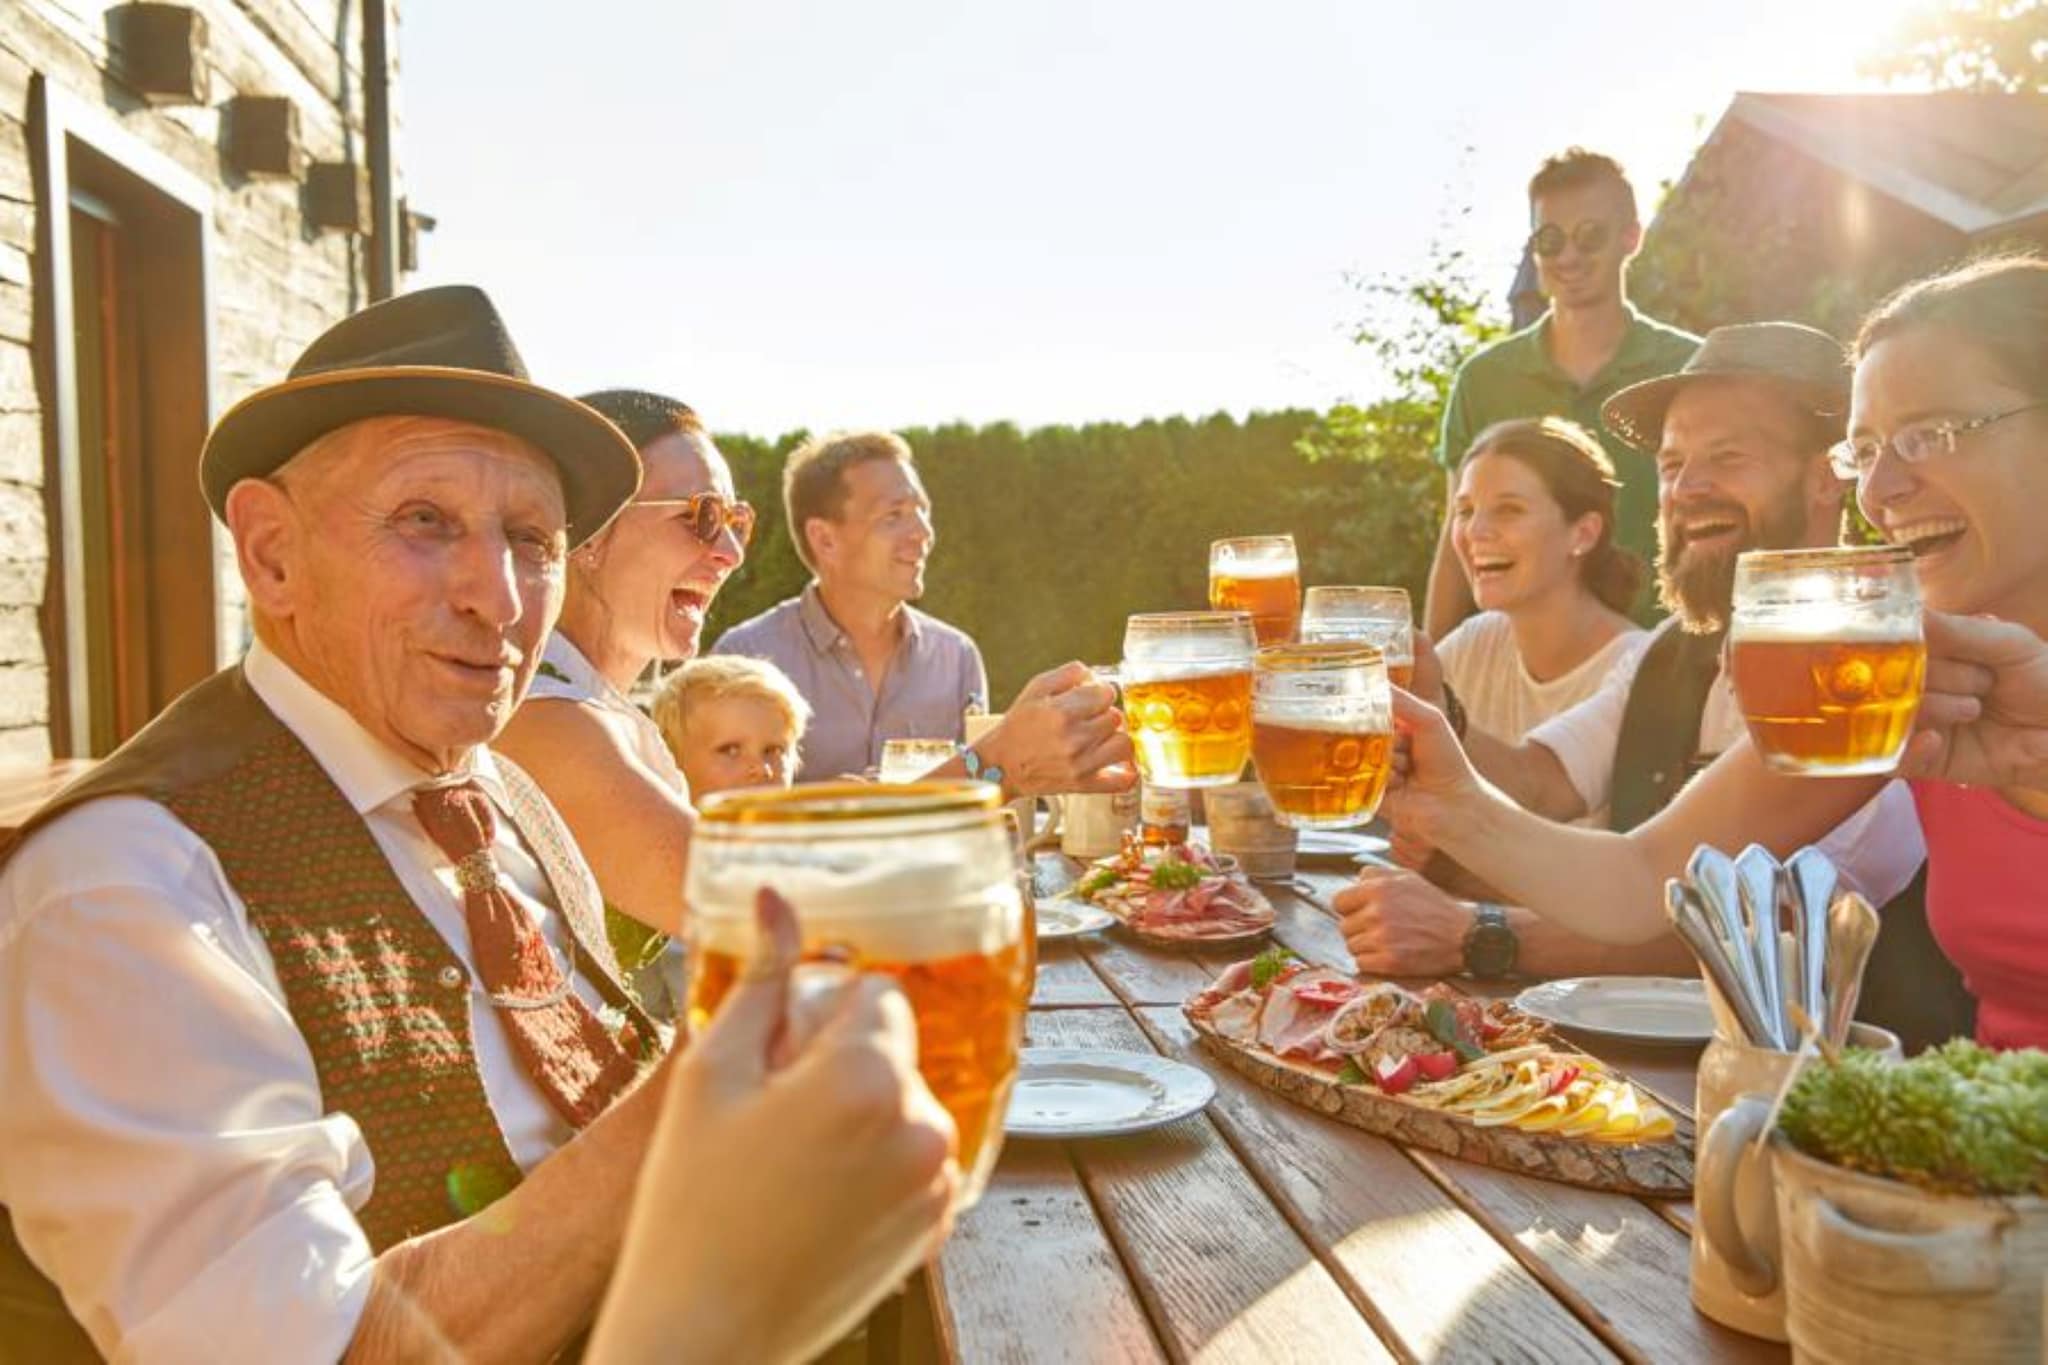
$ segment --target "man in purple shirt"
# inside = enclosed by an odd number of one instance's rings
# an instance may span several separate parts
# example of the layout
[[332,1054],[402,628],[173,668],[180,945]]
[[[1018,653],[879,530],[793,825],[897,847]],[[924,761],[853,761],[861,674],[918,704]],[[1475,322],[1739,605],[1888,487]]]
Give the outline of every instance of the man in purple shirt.
[[834,433],[806,443],[791,454],[784,470],[784,499],[793,545],[815,578],[800,594],[725,632],[713,651],[767,659],[789,675],[814,711],[803,742],[799,781],[829,778],[878,766],[886,739],[963,739],[963,713],[970,705],[987,707],[988,684],[980,653],[969,635],[908,605],[923,595],[925,569],[935,538],[929,501],[906,443],[891,432]]

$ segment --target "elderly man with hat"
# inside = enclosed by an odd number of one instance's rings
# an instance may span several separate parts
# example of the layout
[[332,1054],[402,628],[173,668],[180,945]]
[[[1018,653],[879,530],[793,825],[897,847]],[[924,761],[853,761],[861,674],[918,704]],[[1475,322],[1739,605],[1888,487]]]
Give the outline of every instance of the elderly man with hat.
[[[1525,807],[1560,821],[1605,812],[1610,827],[1626,831],[1669,803],[1688,778],[1746,732],[1723,662],[1737,556],[1743,551],[1833,545],[1839,535],[1844,489],[1829,467],[1826,451],[1841,436],[1850,380],[1842,347],[1825,333],[1794,323],[1770,322],[1717,328],[1679,371],[1625,388],[1606,401],[1601,414],[1611,432],[1655,459],[1658,476],[1658,586],[1670,617],[1629,667],[1617,670],[1594,696],[1535,727],[1518,746],[1471,729],[1461,736],[1475,767]],[[1463,968],[1479,977],[1693,969],[1676,939],[1628,950],[1595,944],[1548,925],[1540,910],[1457,900],[1408,871],[1369,870],[1335,902],[1361,968],[1388,973],[1427,974]],[[1911,884],[1925,854],[1909,796],[1896,782],[1837,830],[1824,845],[1850,883],[1881,905]]]
[[634,495],[642,470],[630,441],[592,409],[531,383],[487,297],[462,286],[404,296],[345,319],[314,343],[288,377],[223,416],[200,457],[203,494],[231,531],[256,634],[247,658],[189,691],[0,851],[0,1344],[49,1359],[211,1360],[547,1356],[588,1324],[615,1258],[661,1088],[638,1085],[661,1040],[616,980],[595,882],[555,813],[527,778],[486,748],[525,693],[562,602],[564,557]]

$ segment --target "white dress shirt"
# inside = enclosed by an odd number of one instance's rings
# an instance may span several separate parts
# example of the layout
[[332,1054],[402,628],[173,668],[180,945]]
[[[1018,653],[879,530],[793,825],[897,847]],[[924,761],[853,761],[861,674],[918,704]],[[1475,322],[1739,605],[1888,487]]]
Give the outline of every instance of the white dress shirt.
[[[87,803],[34,834],[0,876],[0,1197],[30,1258],[62,1288],[69,1307],[108,1357],[135,1361],[336,1360],[349,1345],[369,1291],[372,1250],[354,1214],[372,1196],[374,1163],[353,1118],[324,1112],[312,1055],[291,1018],[269,951],[211,850],[160,804],[123,796]],[[305,745],[364,821],[404,888],[475,978],[455,872],[411,814],[410,793],[431,781],[258,643],[244,662],[251,689]],[[529,1169],[571,1135],[520,1065],[496,1013],[473,985],[469,1018],[486,1094],[516,1162]],[[498,770],[487,750],[476,750],[467,767],[500,810],[495,854],[502,877],[558,950],[568,941],[543,872],[514,835]],[[603,1002],[580,971],[574,985],[594,1010]]]
[[[1926,848],[1910,793],[1904,782],[1893,781],[1817,844],[1836,866],[1846,885],[1861,892],[1873,905],[1881,906],[1906,889],[1925,860]],[[1533,727],[1525,738],[1552,751],[1589,811],[1604,814],[1612,797],[1614,768],[1627,705],[1645,650],[1640,650],[1613,671],[1593,696]],[[1704,756],[1718,756],[1747,735],[1747,727],[1728,670],[1723,666],[1712,683],[1701,716],[1696,752]]]

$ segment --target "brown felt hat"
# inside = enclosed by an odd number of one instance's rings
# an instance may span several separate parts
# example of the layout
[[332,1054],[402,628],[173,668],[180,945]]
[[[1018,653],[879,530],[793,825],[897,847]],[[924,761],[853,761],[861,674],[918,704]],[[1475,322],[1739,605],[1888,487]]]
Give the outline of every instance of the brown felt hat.
[[207,502],[223,518],[228,491],[240,480],[270,475],[315,439],[355,421],[380,416],[430,416],[471,423],[522,437],[553,459],[561,477],[571,546],[601,530],[639,488],[643,470],[633,445],[608,419],[578,401],[533,384],[490,297],[474,286],[446,286],[417,291],[373,305],[337,323],[307,347],[285,380],[241,400],[216,423],[200,456],[200,480]]
[[1678,372],[1634,384],[1615,393],[1604,404],[1600,413],[1606,428],[1634,449],[1654,452],[1660,444],[1665,415],[1679,390],[1690,383],[1713,378],[1751,378],[1771,381],[1816,415],[1826,418],[1843,417],[1847,412],[1851,375],[1843,346],[1823,331],[1792,322],[1764,322],[1726,326],[1710,331],[1694,354]]

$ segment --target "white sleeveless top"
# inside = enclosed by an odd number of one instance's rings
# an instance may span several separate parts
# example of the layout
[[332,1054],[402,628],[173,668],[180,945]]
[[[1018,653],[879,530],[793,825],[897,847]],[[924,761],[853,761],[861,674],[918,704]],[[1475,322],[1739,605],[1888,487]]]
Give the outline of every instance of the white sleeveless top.
[[528,699],[558,699],[587,704],[624,721],[634,756],[680,793],[686,792],[686,780],[653,720],[618,691],[563,634],[556,630],[548,639],[540,666],[529,689]]

